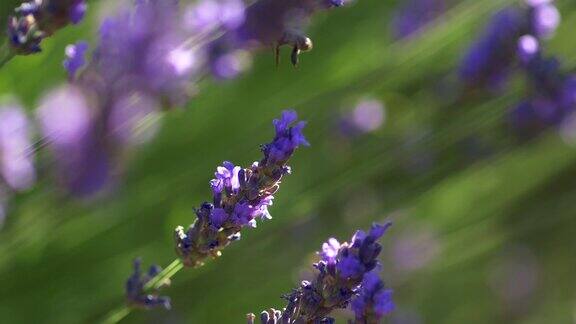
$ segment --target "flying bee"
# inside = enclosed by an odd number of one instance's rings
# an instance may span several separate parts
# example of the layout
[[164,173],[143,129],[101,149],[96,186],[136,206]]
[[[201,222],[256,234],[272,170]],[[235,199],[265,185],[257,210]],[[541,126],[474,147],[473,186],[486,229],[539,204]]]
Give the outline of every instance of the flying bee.
[[276,44],[274,49],[275,53],[275,61],[277,66],[279,65],[280,57],[280,47],[284,45],[288,45],[292,46],[291,57],[291,62],[293,66],[297,66],[299,62],[299,55],[303,52],[311,51],[313,47],[313,43],[311,39],[301,34],[295,33],[286,32],[280,40]]

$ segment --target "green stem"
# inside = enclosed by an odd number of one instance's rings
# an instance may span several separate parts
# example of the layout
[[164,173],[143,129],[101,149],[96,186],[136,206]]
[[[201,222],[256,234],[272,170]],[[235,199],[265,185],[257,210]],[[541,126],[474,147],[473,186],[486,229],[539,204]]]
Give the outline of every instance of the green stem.
[[123,319],[131,312],[131,308],[127,306],[123,306],[116,309],[115,309],[106,315],[105,319],[100,323],[104,324],[114,324],[119,322]]
[[[165,268],[157,275],[149,281],[148,281],[144,287],[145,291],[151,290],[155,290],[160,288],[164,285],[178,272],[185,267],[180,259],[176,259]],[[100,322],[103,324],[115,324],[119,322],[129,315],[132,310],[129,306],[124,305],[113,310],[107,314],[105,318]]]
[[161,287],[169,280],[179,271],[183,268],[183,264],[180,259],[176,259],[156,276],[146,283],[144,287],[145,290],[155,289],[159,289]]
[[6,43],[0,47],[0,68],[1,68],[9,61],[15,56],[14,52],[13,52],[8,44],[9,43]]

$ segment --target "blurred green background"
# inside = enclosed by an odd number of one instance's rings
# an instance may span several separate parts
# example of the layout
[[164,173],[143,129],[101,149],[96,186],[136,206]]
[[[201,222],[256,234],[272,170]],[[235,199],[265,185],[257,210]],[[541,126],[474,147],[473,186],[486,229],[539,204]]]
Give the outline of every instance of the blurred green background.
[[[366,228],[373,221],[393,220],[395,225],[383,240],[384,277],[394,290],[397,309],[387,323],[576,323],[576,149],[563,141],[554,130],[530,141],[517,141],[504,122],[507,109],[523,96],[525,84],[520,76],[514,79],[507,92],[457,100],[458,84],[455,73],[460,58],[494,11],[515,1],[496,0],[462,1],[421,35],[399,43],[391,40],[389,27],[394,8],[402,1],[360,0],[349,7],[317,15],[309,31],[316,49],[303,55],[299,68],[288,65],[288,50],[283,51],[283,63],[276,69],[271,51],[258,54],[252,70],[233,82],[205,82],[187,109],[167,112],[161,134],[135,154],[122,185],[113,193],[92,201],[79,201],[62,196],[49,177],[49,162],[41,157],[38,162],[43,178],[33,191],[14,197],[0,239],[0,323],[73,323],[94,322],[122,303],[124,282],[131,272],[131,259],[142,255],[145,264],[168,265],[174,258],[172,235],[174,226],[190,224],[195,217],[191,208],[210,198],[208,183],[217,165],[226,159],[245,166],[260,158],[259,144],[267,142],[273,134],[271,119],[290,106],[309,122],[305,133],[313,146],[299,150],[291,162],[294,174],[286,178],[271,210],[274,219],[244,232],[242,240],[230,246],[219,259],[199,269],[180,272],[165,293],[173,298],[173,310],[135,311],[126,318],[124,323],[242,323],[246,313],[284,305],[280,295],[290,291],[307,273],[322,242],[332,236],[346,241],[357,228]],[[16,58],[0,71],[0,94],[13,94],[32,111],[43,93],[66,80],[61,63],[65,45],[81,38],[93,41],[101,9],[111,2],[93,2],[88,22],[76,28],[67,28],[45,43],[43,55]],[[386,106],[387,120],[380,130],[350,140],[337,134],[336,117],[366,95],[383,101]],[[556,36],[546,46],[547,52],[560,56],[568,69],[576,64],[576,4],[569,0],[557,1],[564,19]],[[16,0],[4,1],[0,6],[0,17],[6,17]]]

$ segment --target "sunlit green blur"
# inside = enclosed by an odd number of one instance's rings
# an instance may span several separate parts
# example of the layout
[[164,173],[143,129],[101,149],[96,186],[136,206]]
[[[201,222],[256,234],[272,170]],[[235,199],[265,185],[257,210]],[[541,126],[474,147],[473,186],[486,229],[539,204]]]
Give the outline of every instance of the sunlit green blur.
[[[465,100],[455,100],[460,87],[456,73],[459,59],[494,11],[515,1],[497,0],[465,1],[451,9],[441,21],[413,39],[400,42],[392,41],[389,28],[392,11],[400,1],[358,0],[352,6],[316,16],[308,34],[314,40],[315,50],[303,54],[298,69],[289,65],[289,50],[284,49],[280,66],[276,67],[271,49],[256,56],[252,70],[233,82],[203,82],[198,96],[184,109],[167,112],[160,135],[136,152],[121,185],[113,192],[86,202],[66,197],[52,179],[49,159],[42,153],[38,160],[42,181],[30,192],[14,197],[0,239],[0,323],[93,323],[123,302],[124,281],[131,272],[131,260],[141,255],[145,265],[156,263],[165,266],[175,258],[171,233],[176,225],[188,225],[194,220],[193,207],[210,198],[209,182],[217,165],[226,159],[245,166],[260,158],[259,144],[267,142],[273,134],[271,122],[284,108],[293,107],[308,124],[305,133],[313,146],[299,150],[291,162],[293,174],[286,177],[270,211],[274,218],[244,232],[242,239],[223,251],[223,256],[201,268],[179,272],[165,293],[172,297],[174,310],[133,311],[124,323],[243,323],[246,313],[285,305],[280,297],[309,275],[315,252],[331,235],[345,241],[358,229],[388,219],[395,223],[383,241],[384,278],[394,290],[397,310],[387,321],[391,323],[531,323],[576,323],[576,147],[569,145],[554,130],[528,142],[517,141],[504,121],[508,109],[524,95],[525,82],[517,75],[502,93],[487,93]],[[15,58],[0,71],[0,95],[14,95],[32,111],[43,93],[66,80],[61,61],[65,45],[83,37],[95,45],[97,24],[103,8],[116,1],[93,1],[88,21],[81,26],[67,28],[45,43],[42,55]],[[338,118],[365,96],[383,101],[387,117],[380,130],[349,139],[338,133]],[[559,56],[567,69],[576,65],[576,6],[572,0],[558,1],[563,18],[558,34],[546,44],[546,53]],[[15,1],[2,1],[0,15],[5,18]]]

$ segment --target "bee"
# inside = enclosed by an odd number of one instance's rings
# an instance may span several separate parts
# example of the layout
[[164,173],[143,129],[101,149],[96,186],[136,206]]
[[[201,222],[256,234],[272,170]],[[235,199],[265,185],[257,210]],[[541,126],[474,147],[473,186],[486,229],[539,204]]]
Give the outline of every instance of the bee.
[[313,47],[313,43],[311,39],[305,36],[298,33],[285,32],[283,36],[276,44],[274,48],[274,51],[276,66],[278,66],[280,61],[280,47],[284,45],[288,45],[292,47],[291,56],[291,62],[294,67],[298,66],[299,60],[299,55],[303,52],[311,51]]

